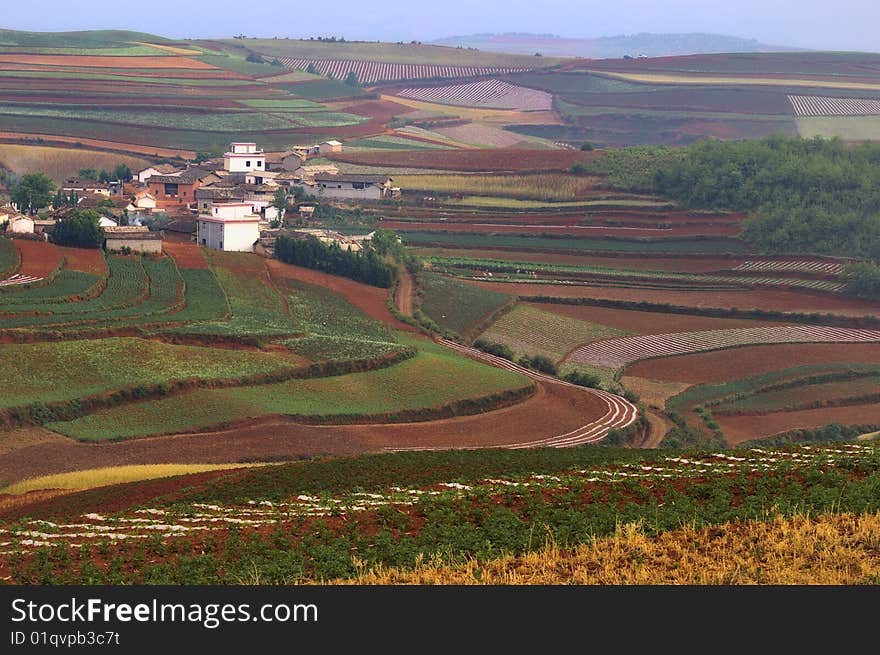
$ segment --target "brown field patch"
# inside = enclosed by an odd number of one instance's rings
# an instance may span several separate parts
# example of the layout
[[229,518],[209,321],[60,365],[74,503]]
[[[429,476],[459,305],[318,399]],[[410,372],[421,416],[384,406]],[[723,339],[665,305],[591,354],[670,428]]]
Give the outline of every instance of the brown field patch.
[[107,265],[102,250],[98,249],[77,248],[71,247],[62,247],[58,247],[65,259],[65,268],[101,276],[107,273]]
[[154,155],[162,157],[180,157],[191,160],[195,158],[195,151],[174,149],[151,146],[78,137],[33,133],[10,132],[0,131],[0,139],[19,141],[27,141],[40,140],[41,146],[46,143],[71,144],[80,144],[115,151],[148,155]]
[[174,69],[211,70],[217,67],[193,58],[178,56],[96,56],[17,54],[0,53],[0,63],[7,64],[30,64],[46,66],[67,66],[91,68],[158,69]]
[[758,345],[639,361],[625,369],[627,375],[653,379],[693,384],[706,383],[716,383],[753,376],[803,365],[841,363],[880,363],[880,343],[822,343],[818,344],[778,344]]
[[667,399],[680,393],[692,385],[691,384],[653,380],[645,378],[633,376],[624,376],[620,379],[626,389],[633,391],[639,395],[641,402],[658,409],[664,409]]
[[8,90],[0,91],[0,102],[12,102],[18,104],[57,104],[73,106],[84,105],[95,108],[104,107],[135,106],[142,108],[146,106],[168,107],[177,109],[188,108],[203,108],[207,109],[224,108],[240,108],[241,104],[233,99],[198,97],[165,97],[161,96],[143,97],[116,95],[90,95],[86,94],[70,95],[47,95],[41,92],[12,92]]
[[400,321],[390,312],[387,305],[389,290],[367,285],[345,278],[328,274],[323,272],[287,264],[275,259],[268,259],[267,263],[271,276],[275,278],[296,280],[320,286],[340,295],[369,316],[398,330],[413,332],[418,330]]
[[384,220],[383,226],[393,230],[404,230],[424,232],[445,232],[487,234],[518,234],[539,235],[544,234],[574,236],[588,238],[615,237],[657,239],[680,237],[707,236],[717,237],[722,236],[737,236],[742,229],[735,225],[712,226],[700,225],[665,228],[643,228],[624,226],[602,225],[557,225],[549,224],[527,225],[515,223],[464,223],[458,222],[451,225],[441,222],[421,222]]
[[538,391],[524,402],[482,414],[421,423],[316,426],[297,423],[282,417],[266,417],[229,429],[210,432],[145,438],[116,443],[86,444],[63,438],[50,443],[29,443],[0,453],[0,479],[11,482],[41,475],[125,464],[176,463],[227,463],[246,460],[255,461],[284,457],[351,454],[381,451],[388,447],[480,447],[552,437],[582,426],[592,418],[600,418],[607,410],[604,401],[579,389],[553,384],[539,384]]
[[146,167],[150,163],[147,159],[80,148],[67,148],[14,144],[0,144],[0,164],[20,175],[43,171],[58,183],[75,175],[83,168],[105,169],[112,170],[115,166],[123,164],[136,171]]
[[766,437],[796,429],[818,428],[834,423],[845,425],[857,425],[880,424],[880,403],[827,407],[805,410],[775,412],[757,415],[716,416],[715,419],[719,424],[728,443],[734,445],[752,439]]
[[777,324],[771,321],[764,321],[748,319],[731,319],[668,313],[618,309],[611,308],[550,303],[525,303],[536,308],[588,322],[601,324],[639,334],[650,334],[765,326]]
[[339,161],[362,165],[478,172],[509,171],[566,172],[576,163],[588,163],[600,156],[595,152],[587,152],[558,150],[492,149],[494,150],[450,150],[436,151],[424,150],[377,152],[344,152],[331,154],[330,158]]
[[174,259],[179,269],[200,269],[205,270],[209,268],[208,263],[200,246],[192,242],[172,241],[164,241],[163,246],[164,250]]
[[467,282],[497,292],[520,296],[533,296],[606,299],[633,302],[648,302],[700,308],[737,308],[743,310],[771,308],[776,311],[800,313],[826,313],[857,317],[880,314],[880,303],[832,295],[774,289],[759,289],[747,291],[733,291],[715,290],[711,292],[661,289],[520,283]]
[[21,264],[17,273],[24,275],[40,278],[48,277],[58,266],[61,262],[62,254],[58,247],[53,244],[41,241],[31,241],[17,238],[14,242],[21,255]]

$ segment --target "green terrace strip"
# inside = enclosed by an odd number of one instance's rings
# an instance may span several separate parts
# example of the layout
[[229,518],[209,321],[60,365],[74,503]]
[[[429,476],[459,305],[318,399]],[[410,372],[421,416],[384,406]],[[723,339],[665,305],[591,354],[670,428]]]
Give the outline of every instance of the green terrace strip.
[[512,296],[486,290],[459,282],[436,273],[422,272],[417,277],[419,311],[443,329],[454,333],[467,340],[481,331],[497,313],[512,305],[514,300]]
[[480,335],[482,339],[508,346],[517,355],[545,355],[557,363],[579,345],[608,338],[630,334],[629,332],[594,323],[583,321],[564,315],[542,310],[528,305],[519,304],[512,310],[504,314],[487,330]]
[[155,500],[116,514],[98,508],[147,486],[146,482],[83,492],[69,497],[62,515],[6,522],[0,566],[13,583],[68,584],[78,582],[122,584],[237,583],[287,584],[347,577],[376,566],[412,568],[425,558],[452,563],[541,550],[548,541],[567,548],[615,533],[622,524],[640,524],[648,537],[686,526],[698,528],[736,521],[830,511],[864,513],[880,510],[880,457],[876,448],[843,443],[835,446],[739,449],[729,453],[686,452],[678,455],[600,447],[561,450],[413,453],[334,460],[248,469],[187,490],[185,477],[174,500]]
[[72,297],[82,297],[87,295],[102,282],[101,278],[93,274],[67,269],[62,269],[50,284],[36,287],[22,288],[15,286],[0,288],[0,312],[5,313],[39,312],[47,310],[46,305],[53,303],[63,303],[70,302]]
[[164,398],[102,410],[74,420],[46,424],[51,429],[82,440],[98,441],[197,430],[254,417],[281,414],[310,420],[345,423],[376,416],[388,421],[397,413],[411,420],[422,414],[432,419],[443,406],[474,400],[478,406],[484,398],[488,409],[497,399],[522,395],[534,387],[529,380],[517,374],[478,363],[429,341],[406,339],[404,343],[418,346],[417,356],[385,369],[323,378],[296,379],[274,384],[218,389],[200,389]]
[[[438,267],[444,267],[466,271],[495,271],[509,274],[496,279],[509,282],[548,281],[548,277],[554,280],[576,280],[587,278],[585,282],[591,284],[597,278],[613,279],[654,280],[683,283],[690,286],[694,283],[708,285],[776,286],[794,287],[820,291],[841,292],[846,287],[844,283],[825,280],[805,279],[790,277],[700,274],[679,273],[662,271],[649,271],[618,269],[605,267],[581,266],[527,262],[516,262],[501,260],[471,259],[456,257],[435,257],[428,258],[430,262]],[[534,276],[541,276],[540,280]]]
[[880,401],[880,366],[873,373],[851,374],[843,373],[838,381],[827,381],[799,380],[800,384],[786,388],[761,390],[749,397],[713,405],[712,412],[717,415],[745,413],[758,413],[789,409],[795,410],[834,405],[848,405]]
[[[807,365],[778,370],[756,376],[715,384],[703,384],[694,386],[666,401],[666,410],[681,412],[700,406],[712,407],[717,406],[743,407],[751,404],[751,398],[759,394],[764,396],[769,392],[797,389],[799,394],[805,394],[810,385],[843,380],[871,379],[880,374],[880,365],[843,362],[839,363]],[[780,395],[775,395],[755,401],[757,406],[763,403],[773,407],[780,402]],[[798,404],[798,393],[790,399],[792,404]],[[873,389],[879,393],[880,386]]]
[[541,251],[554,251],[585,253],[595,252],[672,253],[703,254],[740,253],[748,251],[747,245],[741,241],[733,239],[696,238],[692,239],[620,239],[616,238],[588,239],[523,235],[487,234],[444,232],[426,232],[399,230],[399,234],[408,245],[426,246],[431,245],[480,249],[507,249]]
[[388,327],[366,316],[345,299],[321,287],[291,280],[285,280],[285,289],[288,293],[287,300],[292,315],[296,316],[305,333],[303,337],[284,342],[292,351],[313,361],[344,361],[383,356],[400,349],[393,332]]
[[120,389],[192,378],[229,378],[269,372],[290,367],[292,362],[276,355],[196,346],[175,345],[129,337],[28,344],[5,344],[0,355],[0,386],[4,389],[0,407],[7,408],[38,402],[45,403],[75,399]]
[[184,307],[167,318],[173,322],[184,324],[205,321],[215,321],[227,319],[230,314],[230,308],[225,294],[212,271],[200,269],[181,269],[180,273],[184,286]]
[[[302,326],[290,314],[284,299],[270,279],[263,259],[249,254],[206,251],[213,271],[226,297],[232,316],[226,319],[186,325],[170,330],[175,333],[186,334],[243,337],[281,337],[302,333]],[[212,289],[211,304],[215,310],[219,309],[219,299]]]
[[10,240],[5,238],[0,237],[0,280],[13,273],[19,264],[19,255],[17,251]]

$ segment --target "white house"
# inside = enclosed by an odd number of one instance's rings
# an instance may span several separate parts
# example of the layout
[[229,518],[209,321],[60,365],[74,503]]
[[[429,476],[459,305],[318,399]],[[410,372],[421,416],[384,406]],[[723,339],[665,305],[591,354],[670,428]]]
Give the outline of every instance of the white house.
[[198,216],[198,243],[212,249],[229,251],[252,252],[260,236],[259,225],[261,217],[253,212],[252,202],[230,202],[228,203],[212,203],[208,214]]
[[142,170],[137,173],[137,178],[140,183],[144,184],[154,175],[172,175],[181,172],[181,169],[169,164],[159,164]]
[[330,140],[320,144],[318,147],[319,154],[324,155],[330,153],[339,152],[343,152],[343,144],[336,140]]
[[9,216],[4,220],[0,219],[0,223],[8,223],[7,229],[10,233],[21,234],[34,234],[34,219],[23,215],[12,215],[14,216]]
[[266,170],[266,159],[263,149],[258,149],[256,143],[232,143],[230,147],[230,151],[224,154],[224,168],[227,172],[234,173],[248,173],[257,171],[260,172]]
[[112,219],[102,215],[99,219],[99,227],[103,228],[110,227],[118,227],[118,222]]
[[130,213],[139,210],[153,211],[157,206],[156,197],[147,191],[139,191],[134,196],[134,201],[129,204],[127,208]]
[[395,191],[392,185],[392,179],[386,175],[340,174],[335,175],[325,173],[321,173],[314,176],[315,190],[318,195],[328,198],[348,198],[355,199],[376,200],[395,197]]

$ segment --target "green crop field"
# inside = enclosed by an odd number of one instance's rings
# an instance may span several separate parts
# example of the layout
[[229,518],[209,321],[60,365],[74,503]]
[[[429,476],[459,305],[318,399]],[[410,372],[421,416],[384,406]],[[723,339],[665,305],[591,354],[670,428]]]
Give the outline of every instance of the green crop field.
[[753,394],[735,399],[712,404],[711,409],[714,414],[762,412],[817,407],[826,404],[845,403],[851,401],[875,402],[880,399],[880,366],[867,369],[852,372],[842,371],[839,376],[847,378],[837,381],[815,382],[809,377],[794,381],[791,386],[758,390]]
[[75,399],[94,394],[137,386],[193,378],[234,378],[289,367],[291,363],[274,355],[205,347],[175,345],[128,337],[102,339],[4,345],[0,358],[0,385],[4,389],[0,406],[11,407],[37,402],[50,402]]
[[471,174],[467,175],[407,175],[395,177],[395,183],[408,190],[431,191],[439,193],[473,194],[538,200],[543,202],[552,201],[575,201],[597,185],[597,178],[561,174],[495,175]]
[[0,279],[6,277],[18,263],[19,257],[10,239],[0,237]]
[[421,311],[442,328],[453,331],[466,339],[470,338],[492,314],[512,302],[512,296],[481,289],[435,273],[421,273],[418,277],[418,283]]
[[292,351],[313,361],[364,359],[388,354],[400,349],[393,332],[387,327],[365,315],[346,300],[320,287],[287,280],[285,291],[291,313],[307,334],[303,337],[285,342]]
[[557,362],[563,359],[565,355],[579,345],[607,338],[625,335],[629,332],[594,323],[590,323],[523,304],[518,304],[513,310],[504,314],[487,330],[479,336],[485,340],[506,345],[512,349],[517,356],[526,355],[544,355]]
[[47,426],[64,434],[81,439],[98,441],[198,429],[221,423],[268,414],[337,417],[363,416],[437,408],[452,402],[527,387],[532,383],[520,375],[484,365],[458,355],[438,345],[422,340],[403,339],[403,343],[417,345],[419,352],[416,357],[385,369],[325,378],[303,379],[257,386],[193,391],[161,399],[100,411],[72,421],[52,423]]
[[691,240],[681,239],[641,240],[538,237],[529,236],[442,232],[426,232],[399,230],[399,234],[408,245],[419,246],[431,245],[488,250],[499,248],[519,250],[539,250],[580,253],[601,252],[716,254],[725,253],[741,253],[747,250],[746,244],[740,241],[725,239],[698,239]]

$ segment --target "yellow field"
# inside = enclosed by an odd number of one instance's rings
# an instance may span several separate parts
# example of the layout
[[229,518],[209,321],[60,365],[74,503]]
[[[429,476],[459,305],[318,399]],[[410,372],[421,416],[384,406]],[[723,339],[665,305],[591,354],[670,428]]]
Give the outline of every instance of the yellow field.
[[167,53],[175,55],[201,55],[202,51],[197,49],[177,47],[152,43],[140,42],[132,42],[136,45],[144,46],[154,48]]
[[679,584],[876,584],[880,579],[880,514],[828,514],[813,518],[801,516],[787,519],[780,517],[763,522],[731,523],[698,530],[688,528],[666,532],[656,537],[648,537],[638,525],[621,526],[616,534],[570,550],[552,546],[518,557],[508,557],[482,562],[471,560],[460,566],[439,565],[435,562],[421,562],[414,570],[384,569],[365,571],[354,579],[333,582],[352,584]]
[[816,136],[837,137],[847,141],[880,140],[880,116],[837,116],[833,117],[797,117],[798,132],[802,136],[808,138]]
[[419,101],[395,96],[381,95],[382,99],[433,114],[452,116],[469,119],[476,122],[481,122],[494,125],[527,124],[562,124],[561,120],[553,111],[538,111],[526,112],[510,110],[453,106]]
[[788,78],[772,78],[741,76],[730,76],[709,74],[665,73],[624,73],[588,70],[583,72],[634,82],[659,84],[740,85],[798,86],[821,88],[833,88],[871,90],[880,90],[880,84],[831,80]]
[[25,479],[0,490],[1,494],[23,494],[31,491],[53,489],[81,490],[104,486],[211,471],[257,466],[261,464],[249,464],[230,463],[226,464],[179,464],[133,465],[99,468]]
[[118,164],[126,164],[134,173],[150,165],[148,160],[132,156],[85,149],[11,144],[0,144],[0,164],[20,175],[41,171],[57,182],[61,182],[70,177],[77,175],[79,170],[88,168],[113,170]]
[[532,198],[544,201],[571,201],[583,196],[586,192],[595,188],[602,178],[561,174],[510,175],[493,175],[473,174],[471,175],[403,175],[395,176],[395,183],[405,189],[427,190],[444,193],[455,193],[470,194],[477,193],[516,198]]

